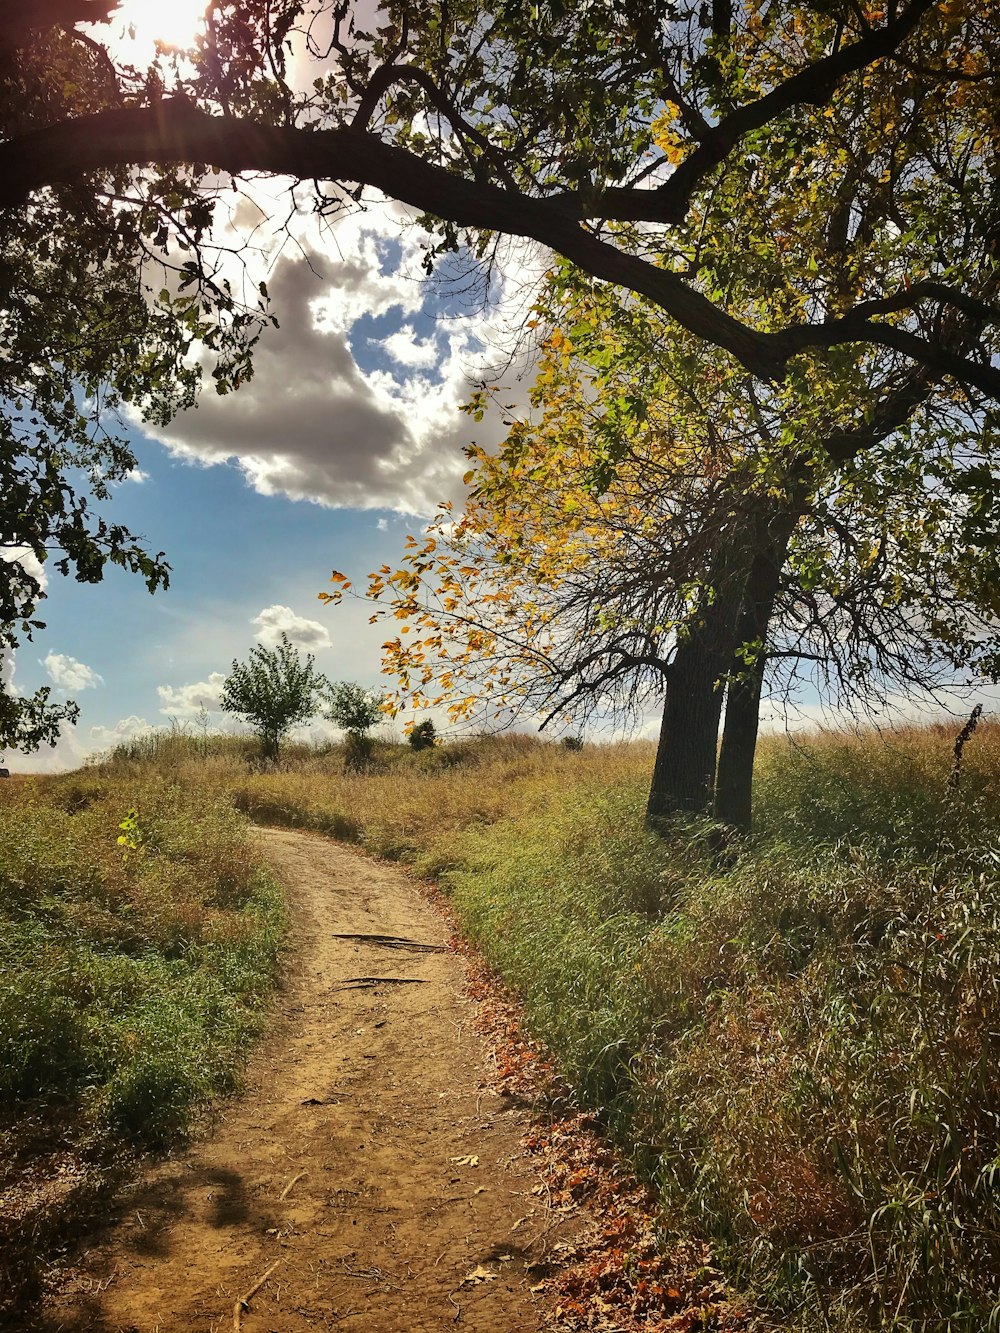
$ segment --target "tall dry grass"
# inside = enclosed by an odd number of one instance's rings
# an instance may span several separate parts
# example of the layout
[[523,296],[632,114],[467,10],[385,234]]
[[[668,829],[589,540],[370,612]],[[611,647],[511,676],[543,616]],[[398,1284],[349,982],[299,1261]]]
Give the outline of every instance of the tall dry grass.
[[[723,1263],[788,1327],[970,1333],[1000,1328],[1000,730],[984,724],[966,747],[959,787],[949,786],[955,726],[763,741],[757,775],[758,833],[717,853],[718,840],[695,822],[679,823],[665,839],[648,834],[641,819],[652,751],[645,746],[587,747],[577,754],[524,737],[445,748],[422,757],[389,747],[369,774],[344,774],[339,754],[292,754],[280,772],[250,772],[245,753],[161,752],[155,760],[187,786],[230,797],[251,816],[321,829],[437,876],[451,894],[467,933],[522,996],[530,1023],[557,1055],[566,1076],[662,1192],[667,1226],[695,1228],[715,1241]],[[139,761],[121,753],[107,771]]]

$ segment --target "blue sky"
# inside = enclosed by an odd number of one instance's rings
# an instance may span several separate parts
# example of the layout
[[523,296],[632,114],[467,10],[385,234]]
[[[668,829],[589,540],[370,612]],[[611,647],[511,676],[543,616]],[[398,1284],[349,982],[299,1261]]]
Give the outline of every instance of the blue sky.
[[[241,245],[249,216],[255,226],[253,247],[234,263],[233,282],[267,280],[281,328],[266,331],[257,350],[254,380],[223,399],[206,389],[197,408],[155,433],[131,426],[140,473],[117,489],[108,512],[167,556],[173,568],[170,589],[151,597],[140,579],[112,569],[102,585],[81,585],[52,573],[41,614],[48,627],[16,654],[14,686],[26,694],[45,684],[81,705],[80,725],[67,731],[54,751],[5,757],[14,772],[75,767],[89,755],[150,726],[192,725],[203,702],[215,727],[234,728],[235,721],[215,708],[223,676],[258,643],[272,644],[283,629],[331,679],[379,685],[382,627],[368,625],[368,607],[353,601],[327,608],[317,599],[335,568],[363,585],[365,574],[383,563],[398,564],[406,532],[418,532],[445,498],[461,504],[465,444],[497,444],[504,433],[500,414],[476,424],[459,409],[498,351],[511,346],[545,259],[522,248],[509,247],[488,308],[469,300],[463,275],[426,282],[421,267],[423,237],[404,208],[387,202],[321,226],[307,209],[288,218],[287,189],[279,182],[254,182],[219,222],[219,239]],[[810,691],[790,715],[779,700],[765,707],[765,723],[800,725],[826,716]],[[509,377],[505,399],[523,405],[525,384]],[[260,224],[262,214],[282,220],[269,234]],[[915,712],[908,700],[896,700],[896,714]],[[656,734],[654,708],[645,731]]]
[[[192,723],[201,701],[212,711],[212,725],[234,726],[234,720],[214,709],[222,676],[258,642],[271,644],[283,629],[332,678],[379,685],[381,629],[368,625],[368,608],[354,602],[327,608],[318,599],[335,567],[359,581],[382,562],[398,563],[406,533],[420,530],[444,498],[461,502],[465,443],[499,441],[500,420],[476,425],[459,410],[487,356],[507,335],[498,320],[501,304],[470,306],[459,282],[425,281],[420,265],[422,237],[404,210],[387,202],[321,230],[306,210],[268,236],[256,231],[247,278],[266,277],[281,328],[267,331],[259,344],[254,380],[223,399],[206,388],[198,407],[153,434],[134,421],[130,427],[139,469],[136,478],[119,486],[105,512],[143,538],[148,549],[165,551],[172,568],[170,589],[150,597],[141,579],[113,568],[100,585],[81,585],[50,571],[41,616],[48,626],[16,654],[13,681],[22,693],[50,684],[59,698],[73,697],[81,707],[80,723],[56,747],[29,758],[9,753],[5,762],[16,771],[74,766],[91,753],[146,727]],[[284,220],[289,212],[279,183],[257,182],[255,205]],[[220,222],[220,240],[239,234],[244,198]],[[515,263],[514,287],[529,289],[534,273]]]
[[[183,692],[228,669],[234,657],[245,658],[266,627],[253,622],[267,608],[288,608],[273,618],[316,655],[326,673],[375,686],[379,678],[378,633],[356,605],[327,609],[317,599],[335,565],[362,576],[401,545],[404,532],[423,521],[388,511],[337,510],[279,495],[263,496],[254,491],[236,465],[201,466],[170,457],[161,445],[146,441],[136,448],[146,479],[120,487],[112,511],[155,550],[164,549],[172,566],[170,589],[150,596],[141,580],[113,568],[100,585],[84,585],[53,575],[42,611],[48,627],[17,655],[16,683],[24,691],[55,682],[45,660],[56,654],[87,667],[102,680],[83,689],[63,688],[59,697],[74,697],[82,708],[76,735],[51,758],[74,758],[73,738],[83,751],[110,739],[119,725],[137,719],[152,725],[190,718],[194,697]],[[211,707],[214,691],[200,692]],[[10,756],[15,767],[35,767]]]

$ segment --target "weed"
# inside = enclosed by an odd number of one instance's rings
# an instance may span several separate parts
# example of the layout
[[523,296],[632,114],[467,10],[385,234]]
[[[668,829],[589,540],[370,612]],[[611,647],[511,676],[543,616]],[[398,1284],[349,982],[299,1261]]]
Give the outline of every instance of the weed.
[[[95,1187],[133,1151],[163,1147],[188,1130],[196,1113],[212,1097],[235,1086],[249,1041],[260,1026],[282,939],[283,913],[280,891],[249,843],[246,825],[227,801],[182,788],[149,770],[141,780],[92,772],[4,789],[0,812],[0,1129],[38,1123],[37,1145],[2,1164],[5,1184],[16,1197],[21,1179],[30,1197],[30,1179],[54,1144],[79,1156],[80,1173]],[[73,1209],[94,1190],[69,1193],[57,1216],[0,1218],[0,1248],[8,1248],[0,1315],[32,1293],[45,1244],[55,1244]],[[32,1255],[16,1240],[19,1234],[36,1237]]]

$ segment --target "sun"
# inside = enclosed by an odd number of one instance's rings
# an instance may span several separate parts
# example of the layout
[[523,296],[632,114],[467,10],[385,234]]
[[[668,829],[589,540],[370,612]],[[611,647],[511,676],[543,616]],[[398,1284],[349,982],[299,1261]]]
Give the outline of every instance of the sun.
[[113,17],[134,30],[136,41],[144,45],[159,42],[166,46],[184,49],[193,46],[196,37],[203,26],[208,0],[124,0]]

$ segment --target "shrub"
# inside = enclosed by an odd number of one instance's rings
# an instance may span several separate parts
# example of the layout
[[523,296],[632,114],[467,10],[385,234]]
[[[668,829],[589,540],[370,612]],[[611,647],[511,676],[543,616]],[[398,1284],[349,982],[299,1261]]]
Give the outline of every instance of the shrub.
[[431,719],[426,719],[418,723],[415,723],[409,733],[408,740],[410,747],[415,751],[421,751],[434,747],[437,742],[435,726]]

